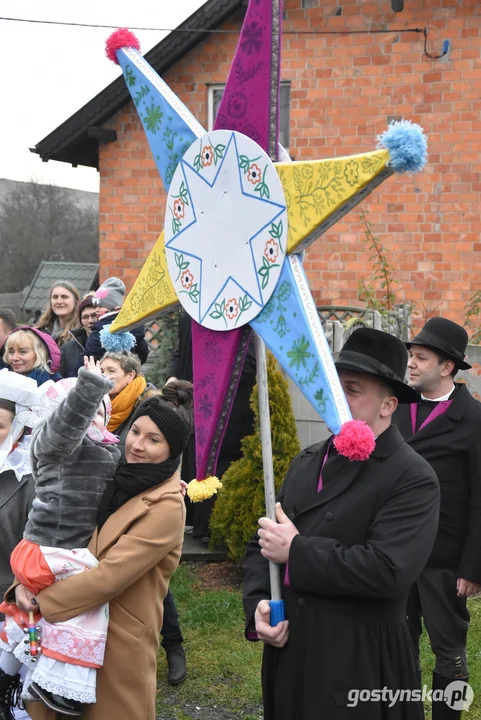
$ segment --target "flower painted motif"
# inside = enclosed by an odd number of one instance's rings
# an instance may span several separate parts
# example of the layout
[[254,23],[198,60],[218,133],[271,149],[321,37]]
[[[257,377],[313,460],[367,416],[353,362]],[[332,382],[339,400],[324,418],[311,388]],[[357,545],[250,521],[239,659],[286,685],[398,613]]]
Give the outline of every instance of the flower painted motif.
[[213,406],[212,400],[211,402],[209,395],[206,393],[200,398],[199,405],[199,410],[202,415],[205,419],[209,418],[212,414]]
[[252,22],[244,27],[243,33],[245,37],[241,43],[242,50],[249,56],[258,53],[262,46],[262,42],[263,30],[261,26],[259,26],[257,22]]
[[267,243],[264,251],[264,255],[269,262],[274,263],[278,256],[279,252],[279,247],[277,243],[271,237]]
[[352,187],[358,182],[358,165],[353,159],[345,166],[344,173],[347,183]]
[[291,351],[287,352],[287,355],[290,359],[289,367],[294,367],[297,372],[302,368],[307,368],[307,360],[313,355],[309,351],[310,342],[303,335],[301,338],[294,342]]
[[202,355],[205,361],[210,365],[216,365],[221,361],[222,351],[220,347],[219,341],[218,337],[205,342]]
[[225,305],[225,312],[228,318],[232,320],[237,316],[239,312],[239,308],[237,300],[233,298],[227,301]]
[[211,165],[214,157],[213,151],[211,146],[205,146],[202,150],[202,161],[203,167],[206,167]]
[[305,165],[302,170],[302,174],[304,178],[309,179],[313,178],[313,167],[310,165]]
[[192,285],[194,278],[193,274],[188,270],[184,270],[181,275],[181,283],[184,288],[189,289]]
[[243,93],[239,92],[235,92],[230,95],[228,102],[228,111],[229,115],[235,118],[242,118],[245,114],[247,110],[248,104],[247,97]]
[[262,178],[262,174],[260,169],[257,164],[252,164],[249,168],[247,176],[248,177],[248,181],[254,185],[258,184]]
[[160,106],[157,106],[152,102],[150,107],[146,108],[146,114],[144,118],[145,125],[148,130],[155,134],[156,134],[159,129],[160,128],[163,116]]
[[178,219],[184,218],[185,210],[185,205],[184,201],[180,198],[179,198],[175,200],[173,212],[174,216]]

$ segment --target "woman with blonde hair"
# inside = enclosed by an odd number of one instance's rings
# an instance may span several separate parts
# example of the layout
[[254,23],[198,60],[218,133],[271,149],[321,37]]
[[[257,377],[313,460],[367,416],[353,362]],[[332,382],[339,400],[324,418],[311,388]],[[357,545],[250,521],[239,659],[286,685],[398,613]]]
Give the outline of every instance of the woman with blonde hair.
[[60,347],[66,342],[72,339],[71,331],[80,327],[78,316],[78,306],[81,300],[79,292],[73,284],[67,281],[61,281],[52,286],[50,293],[48,307],[39,319],[35,327],[51,335]]
[[48,380],[56,381],[62,378],[58,372],[61,356],[59,347],[50,335],[32,327],[21,326],[10,332],[4,346],[4,353],[3,362],[14,372],[34,379],[39,386]]

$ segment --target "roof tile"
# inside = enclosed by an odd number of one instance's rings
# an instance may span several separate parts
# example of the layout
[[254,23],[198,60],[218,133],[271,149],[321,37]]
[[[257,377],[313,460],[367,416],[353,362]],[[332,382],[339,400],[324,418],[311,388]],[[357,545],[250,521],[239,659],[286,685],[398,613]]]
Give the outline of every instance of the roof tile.
[[94,288],[98,277],[99,265],[95,263],[51,262],[44,261],[40,266],[21,305],[21,309],[30,312],[42,310],[47,306],[51,287],[56,282],[67,281],[76,286],[82,296]]

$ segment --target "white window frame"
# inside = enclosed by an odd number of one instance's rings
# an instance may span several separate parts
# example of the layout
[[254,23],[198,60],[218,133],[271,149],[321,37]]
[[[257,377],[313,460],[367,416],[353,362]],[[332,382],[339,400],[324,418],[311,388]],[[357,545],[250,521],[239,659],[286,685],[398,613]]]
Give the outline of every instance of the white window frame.
[[[214,83],[208,85],[208,131],[212,131],[215,118],[214,109],[214,94],[216,90],[223,90],[225,87],[225,83]],[[291,87],[291,82],[289,81],[281,81],[281,87]],[[288,117],[288,125],[289,127],[290,111],[290,91],[289,93],[289,105],[287,109]],[[290,126],[289,128],[289,141],[290,139]],[[289,147],[285,147],[286,150],[289,151]]]

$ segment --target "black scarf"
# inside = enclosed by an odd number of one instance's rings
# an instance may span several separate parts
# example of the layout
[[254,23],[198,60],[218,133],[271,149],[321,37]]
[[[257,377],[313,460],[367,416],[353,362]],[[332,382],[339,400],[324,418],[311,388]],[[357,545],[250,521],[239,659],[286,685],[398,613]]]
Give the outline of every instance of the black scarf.
[[97,522],[99,531],[110,516],[130,499],[152,488],[162,484],[172,477],[180,465],[180,457],[168,459],[160,463],[131,463],[121,462],[113,479],[104,492],[98,509]]

